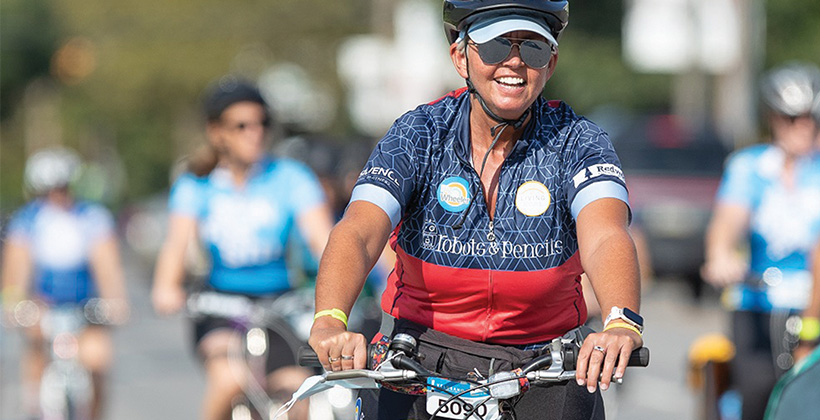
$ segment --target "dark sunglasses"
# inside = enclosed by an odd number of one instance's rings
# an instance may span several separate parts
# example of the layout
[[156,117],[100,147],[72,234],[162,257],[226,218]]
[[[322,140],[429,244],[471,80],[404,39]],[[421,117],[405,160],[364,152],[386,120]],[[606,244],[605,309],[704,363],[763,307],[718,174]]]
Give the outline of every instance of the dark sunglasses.
[[243,132],[250,129],[261,127],[265,129],[269,128],[271,124],[269,118],[266,118],[261,121],[257,122],[240,122],[235,124],[227,125],[226,124],[226,128],[230,131],[239,132]]
[[551,45],[544,41],[528,39],[520,39],[500,37],[496,37],[491,40],[481,44],[470,42],[476,46],[480,57],[485,64],[492,65],[500,63],[506,59],[510,54],[514,45],[518,46],[521,59],[528,67],[541,69],[548,65],[553,51]]

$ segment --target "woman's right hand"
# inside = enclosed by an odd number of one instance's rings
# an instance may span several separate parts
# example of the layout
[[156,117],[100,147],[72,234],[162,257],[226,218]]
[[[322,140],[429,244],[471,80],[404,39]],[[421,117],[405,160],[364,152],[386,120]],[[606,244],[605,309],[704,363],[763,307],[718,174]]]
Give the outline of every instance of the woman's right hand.
[[186,299],[186,293],[184,289],[181,285],[160,284],[156,284],[152,291],[152,301],[155,311],[161,315],[169,315],[179,312],[184,306]]
[[366,368],[367,348],[366,341],[363,335],[347,331],[342,322],[330,317],[320,317],[314,321],[308,341],[309,345],[313,348],[325,370],[334,371],[357,369],[362,369]]
[[743,280],[748,271],[748,264],[745,259],[735,255],[723,255],[725,256],[707,259],[701,270],[701,275],[704,280],[715,287],[722,288],[738,283]]

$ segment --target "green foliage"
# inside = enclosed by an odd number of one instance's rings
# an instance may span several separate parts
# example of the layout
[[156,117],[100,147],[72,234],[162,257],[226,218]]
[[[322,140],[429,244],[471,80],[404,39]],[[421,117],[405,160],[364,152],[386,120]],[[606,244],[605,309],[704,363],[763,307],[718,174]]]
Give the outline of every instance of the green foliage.
[[768,0],[766,4],[766,46],[765,67],[770,68],[791,60],[799,60],[820,65],[820,2],[813,0]]
[[[36,78],[49,77],[51,56],[66,40],[79,37],[91,44],[95,66],[89,75],[59,87],[63,143],[77,148],[86,156],[93,156],[102,146],[115,149],[123,159],[127,172],[126,201],[167,188],[169,169],[175,160],[202,141],[202,124],[198,116],[200,91],[213,79],[230,72],[254,78],[271,65],[292,62],[306,70],[311,79],[330,88],[340,104],[344,93],[337,78],[336,55],[339,44],[351,35],[385,31],[386,19],[373,16],[388,12],[395,3],[388,0],[231,0],[154,0],[128,1],[78,0],[3,0],[0,4],[0,112],[2,136],[0,203],[5,210],[22,200],[23,120],[19,115],[22,91]],[[544,95],[565,100],[583,114],[603,105],[639,110],[668,109],[671,92],[670,76],[636,74],[622,61],[621,27],[625,1],[571,1],[571,22],[562,39],[559,65]],[[820,62],[820,3],[815,0],[769,0],[767,4],[766,68],[794,58]],[[336,135],[353,134],[343,110],[329,131]]]
[[48,74],[50,58],[54,50],[60,29],[47,0],[3,0],[0,4],[0,27],[2,31],[0,38],[0,95],[0,120],[5,119],[11,114],[26,85],[25,81]]

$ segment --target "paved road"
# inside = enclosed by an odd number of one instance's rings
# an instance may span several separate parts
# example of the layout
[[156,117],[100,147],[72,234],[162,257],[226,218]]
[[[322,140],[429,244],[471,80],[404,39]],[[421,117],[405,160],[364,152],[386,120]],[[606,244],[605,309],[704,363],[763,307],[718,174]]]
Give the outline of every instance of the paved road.
[[[173,419],[196,419],[198,414],[199,396],[203,389],[203,375],[191,352],[186,319],[179,317],[161,320],[151,312],[148,297],[148,268],[126,253],[125,258],[133,303],[133,316],[130,324],[117,330],[114,336],[117,352],[117,364],[112,374],[108,418],[114,420]],[[652,351],[651,364],[647,369],[630,369],[623,385],[613,387],[605,393],[608,419],[650,420],[665,419],[695,419],[695,399],[687,387],[685,380],[686,355],[689,344],[698,336],[708,332],[725,331],[726,319],[712,298],[701,304],[692,302],[683,284],[672,280],[657,283],[645,293],[642,311],[646,321],[645,341]],[[21,348],[18,335],[0,330],[0,420],[19,420],[18,357]]]

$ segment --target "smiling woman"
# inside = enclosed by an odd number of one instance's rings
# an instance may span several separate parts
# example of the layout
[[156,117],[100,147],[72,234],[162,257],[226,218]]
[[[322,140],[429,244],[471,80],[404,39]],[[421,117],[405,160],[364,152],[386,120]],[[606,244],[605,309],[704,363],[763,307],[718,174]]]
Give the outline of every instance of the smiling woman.
[[[382,298],[385,323],[375,340],[381,350],[397,334],[433,332],[429,343],[421,344],[419,363],[429,370],[466,376],[472,367],[517,361],[491,359],[481,350],[490,345],[509,355],[520,349],[544,350],[561,337],[577,337],[580,347],[575,380],[547,388],[534,387],[526,394],[490,408],[486,418],[503,418],[500,411],[515,412],[518,419],[604,418],[600,391],[625,373],[627,354],[643,344],[640,327],[612,318],[602,333],[581,332],[587,315],[580,275],[585,272],[605,313],[614,307],[639,312],[640,281],[635,247],[627,229],[629,210],[621,166],[605,132],[560,101],[548,101],[540,96],[557,65],[557,42],[568,18],[568,3],[562,0],[484,1],[444,1],[444,25],[450,44],[450,59],[468,86],[402,115],[377,145],[359,177],[343,219],[336,225],[320,264],[316,293],[316,315],[309,342],[326,370],[359,369],[383,359],[384,353],[368,355],[362,335],[348,331],[345,324],[326,313],[349,313],[366,276],[388,238],[398,258]],[[412,388],[390,386],[373,392],[361,392],[361,416],[374,419],[429,418],[440,413]],[[442,356],[424,347],[441,348],[454,341],[464,344]],[[562,408],[549,402],[561,400]]]

